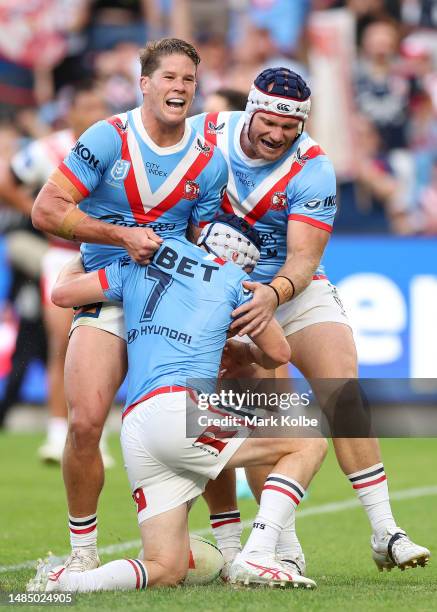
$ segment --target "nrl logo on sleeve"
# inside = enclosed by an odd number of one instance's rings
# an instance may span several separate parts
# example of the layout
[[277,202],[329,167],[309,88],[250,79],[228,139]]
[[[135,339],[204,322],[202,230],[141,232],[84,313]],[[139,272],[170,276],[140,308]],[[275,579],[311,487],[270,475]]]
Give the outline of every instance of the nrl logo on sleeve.
[[286,193],[284,192],[276,192],[272,195],[271,200],[271,204],[270,209],[276,211],[280,211],[285,209],[287,204],[287,200]]
[[215,134],[222,133],[225,124],[224,122],[218,125],[215,125],[212,121],[208,121],[207,133],[210,134],[214,135]]
[[131,162],[121,159],[116,161],[112,168],[110,173],[112,178],[116,181],[124,180],[127,176],[130,168]]
[[188,179],[185,183],[184,188],[184,198],[188,200],[194,200],[198,198],[200,194],[200,189],[199,185],[195,181],[189,180]]
[[209,155],[211,151],[211,146],[207,145],[209,144],[204,143],[203,144],[199,137],[198,139],[197,137],[196,145],[196,149],[207,156],[209,156]]

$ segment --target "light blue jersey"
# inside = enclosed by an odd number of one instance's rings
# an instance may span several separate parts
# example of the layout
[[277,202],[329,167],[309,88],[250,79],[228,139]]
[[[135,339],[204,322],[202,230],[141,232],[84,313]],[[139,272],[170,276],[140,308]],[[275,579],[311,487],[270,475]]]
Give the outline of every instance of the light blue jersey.
[[[269,282],[285,262],[287,250],[287,226],[289,220],[302,221],[331,233],[336,209],[336,182],[333,166],[321,148],[304,132],[296,141],[288,152],[275,162],[248,158],[241,149],[240,138],[245,120],[245,112],[236,111],[197,115],[189,120],[193,127],[221,150],[228,165],[229,175],[227,190],[223,202],[223,210],[245,218],[259,232],[262,243],[261,258],[252,275],[253,279],[262,282]],[[325,278],[323,267],[319,265],[314,278]]]
[[[158,147],[146,132],[141,117],[141,107],[97,123],[84,132],[59,168],[73,183],[84,197],[79,207],[90,216],[105,222],[127,227],[149,226],[163,238],[173,235],[184,235],[189,222],[199,227],[212,220],[220,206],[221,200],[227,180],[227,166],[220,151],[198,134],[187,124],[182,140],[176,145],[168,147]],[[124,250],[113,246],[83,243],[81,250],[86,271],[97,269],[126,254]]]
[[137,265],[128,257],[122,258],[99,271],[99,278],[106,297],[110,300],[123,301],[128,357],[128,390],[125,410],[131,405],[139,402],[147,394],[159,388],[169,386],[187,386],[187,379],[197,378],[212,379],[217,377],[228,329],[232,321],[231,312],[251,298],[251,293],[242,287],[242,282],[250,277],[234,264],[215,257],[181,237],[168,238],[156,253],[152,263],[146,267]]

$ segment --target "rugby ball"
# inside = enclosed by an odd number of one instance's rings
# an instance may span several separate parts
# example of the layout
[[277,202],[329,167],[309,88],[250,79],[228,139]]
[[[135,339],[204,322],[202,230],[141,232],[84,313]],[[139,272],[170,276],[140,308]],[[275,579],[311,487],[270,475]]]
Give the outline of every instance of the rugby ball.
[[183,584],[190,586],[207,584],[213,581],[219,576],[224,564],[224,559],[219,549],[209,541],[195,534],[190,534],[190,550],[189,569]]

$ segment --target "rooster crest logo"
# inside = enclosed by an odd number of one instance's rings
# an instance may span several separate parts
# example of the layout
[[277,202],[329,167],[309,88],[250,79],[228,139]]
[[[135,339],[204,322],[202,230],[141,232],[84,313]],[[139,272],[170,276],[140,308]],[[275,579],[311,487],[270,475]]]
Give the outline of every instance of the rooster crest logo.
[[285,209],[287,204],[287,198],[285,193],[283,192],[275,192],[272,196],[270,209],[276,211],[280,211]]
[[199,184],[194,181],[188,180],[185,182],[184,191],[184,195],[185,199],[190,200],[194,200],[198,198],[200,193],[200,189]]

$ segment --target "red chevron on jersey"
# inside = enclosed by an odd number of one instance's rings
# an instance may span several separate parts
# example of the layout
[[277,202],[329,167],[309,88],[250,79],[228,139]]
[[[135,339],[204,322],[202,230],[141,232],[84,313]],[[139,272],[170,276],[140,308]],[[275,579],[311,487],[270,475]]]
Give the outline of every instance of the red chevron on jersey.
[[253,190],[244,201],[238,204],[238,198],[231,193],[228,186],[229,203],[232,207],[232,212],[240,215],[244,212],[244,219],[252,225],[262,217],[269,209],[275,199],[275,195],[285,192],[288,184],[302,169],[307,161],[315,158],[320,155],[324,155],[324,151],[311,138],[307,138],[299,147],[294,155],[293,153],[291,167],[289,166],[290,160],[288,159],[273,173],[268,177]]
[[[121,158],[129,163],[129,169],[124,184],[127,198],[135,220],[139,223],[153,222],[182,199],[192,199],[199,196],[199,187],[196,179],[204,169],[213,157],[213,146],[199,135],[195,137],[189,149],[167,179],[155,192],[151,191],[140,148],[133,129],[126,128],[118,116],[108,121],[117,129],[122,141],[122,149]],[[143,129],[140,109],[136,109],[131,113],[138,129]]]

